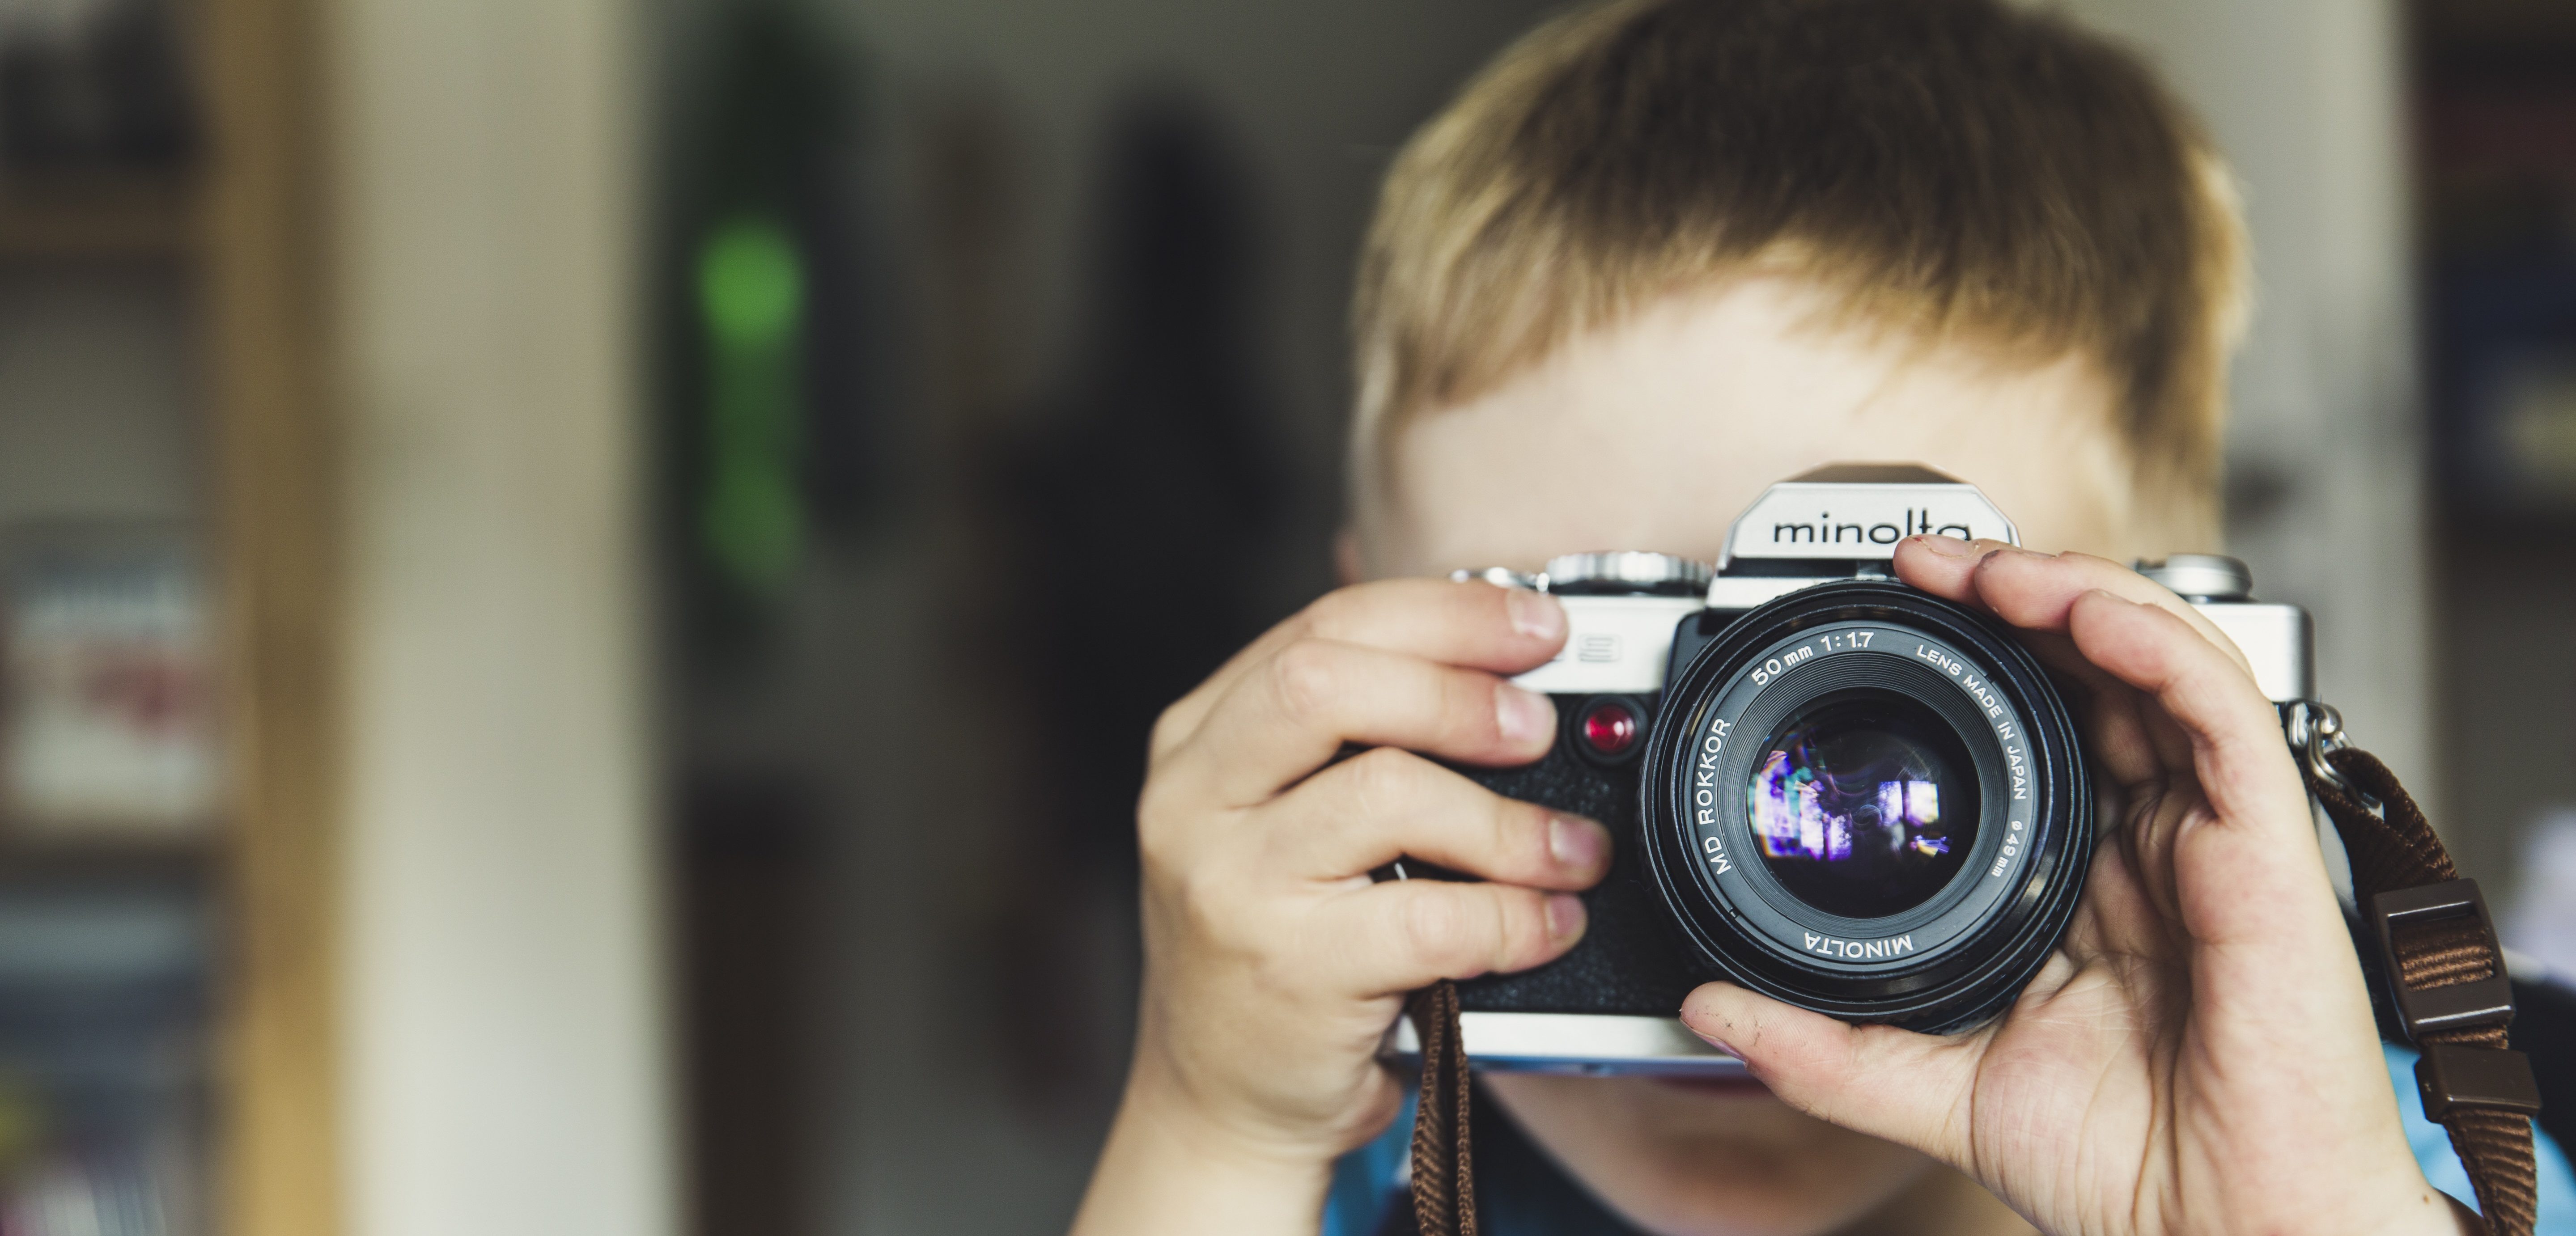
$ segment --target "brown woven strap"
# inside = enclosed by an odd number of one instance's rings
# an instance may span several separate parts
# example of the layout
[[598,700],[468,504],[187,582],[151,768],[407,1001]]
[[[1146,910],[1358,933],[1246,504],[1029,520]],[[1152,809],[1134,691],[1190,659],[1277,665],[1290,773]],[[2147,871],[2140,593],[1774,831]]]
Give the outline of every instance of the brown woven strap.
[[[2443,1124],[2469,1176],[2490,1236],[2529,1236],[2536,1223],[2537,1184],[2530,1116],[2538,1107],[2526,1060],[2506,1045],[2511,1006],[2502,954],[2473,883],[2462,880],[2420,808],[2384,764],[2364,752],[2347,748],[2320,753],[2339,778],[2308,768],[2310,786],[2335,824],[2350,858],[2356,901],[2375,921],[2376,939],[2385,940],[2384,976],[2409,1033],[2426,1056],[2417,1073],[2428,1116]],[[2401,907],[2438,901],[2420,894],[2456,885],[2465,887],[2450,899],[2471,912],[2442,915],[2404,915]],[[2404,1009],[2409,999],[2424,1005],[2428,1026]]]
[[1475,1236],[1477,1229],[1471,1151],[1469,1066],[1461,1039],[1458,996],[1454,983],[1444,980],[1413,994],[1407,1006],[1421,1046],[1421,1082],[1411,1147],[1410,1192],[1419,1236]]

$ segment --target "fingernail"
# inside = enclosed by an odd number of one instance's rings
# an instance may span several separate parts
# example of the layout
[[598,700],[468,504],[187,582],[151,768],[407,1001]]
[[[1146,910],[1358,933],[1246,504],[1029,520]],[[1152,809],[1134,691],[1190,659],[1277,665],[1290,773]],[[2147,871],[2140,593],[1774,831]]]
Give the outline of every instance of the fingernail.
[[1936,534],[1923,534],[1914,538],[1922,547],[1943,557],[1958,559],[1973,556],[1974,548],[1969,542],[1949,536]]
[[1730,1056],[1741,1058],[1740,1054],[1717,1035],[1701,1029],[1694,1025],[1688,1025],[1692,1032],[1718,1050]]
[[1607,843],[1606,833],[1599,826],[1587,821],[1554,816],[1549,823],[1548,845],[1551,856],[1561,867],[1578,871],[1590,871],[1599,864]]
[[1546,908],[1547,927],[1551,939],[1560,941],[1570,939],[1580,934],[1585,926],[1586,911],[1579,897],[1571,894],[1556,894],[1548,898]]
[[1554,725],[1554,711],[1551,702],[1543,696],[1503,682],[1496,690],[1497,724],[1503,738],[1516,744],[1549,738]]
[[1537,639],[1552,640],[1562,637],[1565,629],[1565,616],[1561,605],[1555,598],[1544,593],[1521,588],[1505,589],[1507,612],[1515,633]]

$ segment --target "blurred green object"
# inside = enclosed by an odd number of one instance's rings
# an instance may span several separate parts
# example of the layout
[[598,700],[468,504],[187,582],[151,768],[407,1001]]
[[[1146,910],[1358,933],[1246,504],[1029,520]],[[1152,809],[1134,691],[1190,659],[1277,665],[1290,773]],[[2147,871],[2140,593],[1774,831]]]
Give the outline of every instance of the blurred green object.
[[696,530],[711,561],[728,582],[754,595],[773,598],[788,582],[802,556],[806,529],[801,473],[805,413],[802,367],[806,279],[802,255],[787,228],[774,218],[750,213],[729,218],[712,227],[697,247],[696,296],[705,349],[707,478],[696,515]]

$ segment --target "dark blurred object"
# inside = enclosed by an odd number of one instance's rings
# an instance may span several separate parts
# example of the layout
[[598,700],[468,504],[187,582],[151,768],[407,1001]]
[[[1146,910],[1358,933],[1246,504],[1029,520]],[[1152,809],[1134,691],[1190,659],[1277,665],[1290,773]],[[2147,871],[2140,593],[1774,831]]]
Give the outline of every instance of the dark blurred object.
[[1185,95],[1160,91],[1130,100],[1111,121],[1091,308],[1073,373],[1033,434],[1016,450],[1003,496],[1015,516],[1030,615],[1029,671],[1057,774],[1044,778],[1073,852],[1087,865],[1124,881],[1134,868],[1134,806],[1154,717],[1260,631],[1266,616],[1252,611],[1253,571],[1281,505],[1283,482],[1264,434],[1274,409],[1254,356],[1256,259],[1249,189],[1228,142],[1204,107]]
[[2535,255],[2446,268],[2438,278],[2439,406],[2436,427],[2446,493],[2456,514],[2472,525],[2512,523],[2517,517],[2576,524],[2576,263],[2555,255]]
[[0,179],[13,172],[167,167],[183,160],[192,146],[191,111],[170,0],[0,0]]
[[2425,163],[2434,366],[2435,442],[2443,498],[2454,521],[2509,535],[2529,520],[2576,525],[2576,18],[2567,5],[2465,0],[2425,6],[2419,24],[2421,147]]
[[795,755],[773,750],[746,769],[720,753],[740,749],[722,729],[793,706],[816,671],[812,647],[792,637],[795,615],[811,612],[818,541],[856,531],[882,506],[880,327],[867,316],[866,213],[857,191],[856,58],[787,0],[753,0],[705,9],[706,37],[683,51],[662,202],[659,531],[678,665],[673,883],[684,1015],[690,1231],[728,1236],[787,1236],[821,1229],[813,1212],[834,1057],[816,1042],[826,1003],[815,994],[829,929],[822,907],[832,872],[821,773]]
[[2553,980],[2512,984],[2517,1013],[2509,1031],[2510,1046],[2528,1055],[2541,1092],[2542,1110],[2535,1122],[2563,1147],[2576,1144],[2576,989]]
[[2428,593],[2435,603],[2432,682],[2439,693],[2443,819],[2464,868],[2503,874],[2520,854],[2523,832],[2576,802],[2576,722],[2565,703],[2576,695],[2576,650],[2564,637],[2576,590],[2576,365],[2576,7],[2559,0],[2413,0],[2415,126],[2429,367],[2429,437],[2436,488]]
[[813,956],[822,935],[817,903],[821,887],[819,820],[811,795],[790,778],[733,777],[708,781],[687,790],[681,809],[680,921],[684,926],[688,1100],[695,1232],[742,1236],[779,1236],[811,1230],[803,1215],[809,1177],[817,1061],[805,1034],[812,1023]]
[[204,1119],[207,927],[201,907],[182,889],[124,882],[84,886],[0,884],[0,1231],[10,1236],[193,1236],[204,1231],[204,1182],[196,1178]]
[[[1089,304],[1071,373],[1025,436],[1007,449],[989,500],[1010,522],[1003,539],[1013,549],[1015,668],[1033,714],[1032,808],[1000,931],[998,990],[1023,1007],[1122,1007],[1132,992],[1100,990],[1083,954],[1134,955],[1135,809],[1153,719],[1261,629],[1252,576],[1280,507],[1282,482],[1263,437],[1272,398],[1253,356],[1256,259],[1249,191],[1230,144],[1203,105],[1187,95],[1158,91],[1130,99],[1110,122]],[[1037,1100],[1073,1094],[1117,1070],[1119,1043],[1051,1034],[1049,1042],[1011,1053],[1017,1091]],[[1102,920],[1127,939],[1104,943],[1081,929]]]
[[800,572],[813,534],[854,528],[882,506],[881,378],[871,361],[864,232],[867,214],[853,187],[855,60],[782,2],[722,9],[702,95],[684,108],[672,190],[674,346],[668,376],[674,404],[664,462],[694,647],[737,648],[759,643],[783,594]]

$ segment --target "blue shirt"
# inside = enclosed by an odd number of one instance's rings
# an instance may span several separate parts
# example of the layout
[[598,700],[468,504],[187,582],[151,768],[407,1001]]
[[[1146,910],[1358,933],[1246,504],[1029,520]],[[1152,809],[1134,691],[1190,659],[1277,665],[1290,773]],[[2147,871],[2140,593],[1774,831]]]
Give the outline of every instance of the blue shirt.
[[[1325,1214],[1322,1236],[1374,1236],[1401,1187],[1402,1172],[1408,1161],[1412,1114],[1411,1103],[1387,1132],[1339,1162]],[[2403,1046],[2383,1045],[2409,1144],[2430,1184],[2475,1209],[2477,1202],[2464,1168],[2450,1146],[2446,1129],[2424,1118],[2412,1076],[2417,1053]],[[2576,1236],[2576,1178],[2558,1145],[2535,1127],[2534,1138],[2538,1175],[2538,1220],[2534,1236]],[[1518,1231],[1508,1215],[1480,1215],[1485,1227],[1499,1236],[1538,1236],[1542,1233]]]

